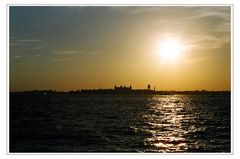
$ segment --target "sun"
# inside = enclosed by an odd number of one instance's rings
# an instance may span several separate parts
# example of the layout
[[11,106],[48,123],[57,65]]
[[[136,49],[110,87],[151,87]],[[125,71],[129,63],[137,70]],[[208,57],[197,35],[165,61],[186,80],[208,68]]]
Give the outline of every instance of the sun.
[[162,57],[167,60],[175,60],[182,54],[184,47],[180,40],[175,38],[165,38],[160,41],[158,50],[161,56]]

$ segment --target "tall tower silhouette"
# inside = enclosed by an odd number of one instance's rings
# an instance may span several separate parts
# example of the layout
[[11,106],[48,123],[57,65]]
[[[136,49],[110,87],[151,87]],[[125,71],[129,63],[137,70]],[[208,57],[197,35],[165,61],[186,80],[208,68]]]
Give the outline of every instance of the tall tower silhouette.
[[149,91],[151,89],[151,85],[149,83],[147,87],[148,89]]

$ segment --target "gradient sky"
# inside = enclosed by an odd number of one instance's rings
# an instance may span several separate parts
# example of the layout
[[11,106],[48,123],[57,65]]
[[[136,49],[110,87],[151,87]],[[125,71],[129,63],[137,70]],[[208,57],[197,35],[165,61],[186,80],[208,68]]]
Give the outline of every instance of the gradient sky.
[[[74,6],[62,7],[30,6],[26,7],[20,6],[11,6],[9,19],[10,27],[10,50],[9,54],[10,64],[10,91],[16,91],[31,90],[35,89],[72,90],[91,88],[112,88],[116,85],[131,85],[135,88],[146,88],[147,84],[155,86],[157,90],[230,90],[231,84],[231,50],[230,46],[231,16],[231,8],[228,6],[190,6],[186,7],[182,6],[97,6]],[[159,56],[158,49],[162,39],[166,36],[181,39],[181,41],[187,49],[183,51],[180,57],[173,62],[168,61]]]

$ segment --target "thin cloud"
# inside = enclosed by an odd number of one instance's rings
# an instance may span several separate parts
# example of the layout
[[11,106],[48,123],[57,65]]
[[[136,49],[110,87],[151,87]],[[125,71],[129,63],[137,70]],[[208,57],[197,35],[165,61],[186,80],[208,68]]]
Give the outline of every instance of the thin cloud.
[[83,51],[69,50],[61,51],[57,51],[53,50],[52,53],[59,55],[72,55],[83,54],[84,52]]
[[184,40],[190,45],[198,48],[207,49],[213,49],[220,48],[225,45],[230,43],[231,21],[230,22],[231,16],[231,12],[230,7],[226,6],[225,7],[217,6],[213,7],[209,6],[203,7],[189,7],[165,7],[165,9],[159,9],[156,13],[161,18],[155,17],[151,20],[154,22],[153,27],[161,32],[175,32],[172,34],[179,34],[183,36]]
[[188,40],[191,46],[200,48],[205,49],[214,49],[219,48],[223,46],[228,43],[229,43],[229,42],[228,38],[221,38],[217,36],[209,35],[197,35],[193,36]]
[[11,42],[10,45],[11,47],[20,46],[27,46],[29,45],[25,43],[15,42]]
[[16,59],[20,58],[22,56],[16,55],[12,55],[14,56],[10,56]]
[[51,51],[53,55],[51,59],[49,60],[56,62],[61,62],[70,61],[74,60],[79,59],[79,55],[87,55],[85,54],[92,55],[98,55],[103,53],[100,51],[91,51],[87,52],[85,51],[69,50],[59,51],[61,50],[53,50]]
[[18,43],[28,45],[26,44],[30,43],[42,42],[42,40],[38,39],[20,39],[13,37],[11,37],[10,40],[10,44],[13,43]]
[[26,59],[30,60],[31,59],[36,59],[41,56],[39,51],[43,51],[41,50],[45,48],[42,45],[42,40],[40,39],[20,39],[15,37],[11,37],[10,40],[10,45],[11,53],[10,51],[11,57],[11,58],[16,59],[22,60]]
[[184,64],[191,64],[201,62],[207,61],[218,58],[221,56],[217,55],[219,56],[215,56],[201,57],[193,59],[188,59],[177,62],[177,63]]
[[52,50],[51,52],[56,55],[84,55],[82,54],[87,55],[85,54],[92,55],[99,55],[103,53],[102,51],[84,51],[70,50],[66,50],[62,51],[58,50]]
[[116,11],[123,12],[130,14],[133,14],[138,15],[136,14],[143,15],[141,14],[147,15],[145,14],[160,13],[165,13],[169,11],[169,9],[173,9],[174,7],[176,10],[176,7],[166,6],[153,6],[149,5],[151,6],[114,6],[110,7],[109,6],[110,10]]
[[43,48],[42,45],[41,47],[39,43],[43,41],[39,39],[20,39],[13,37],[11,37],[10,40],[10,47],[14,48],[29,49],[41,49]]
[[19,42],[22,43],[20,42],[25,43],[30,43],[37,42],[41,42],[43,40],[37,39],[20,39],[16,40],[16,42]]
[[35,46],[37,47],[30,47],[26,49],[33,50],[40,50],[44,48],[45,47],[39,46]]

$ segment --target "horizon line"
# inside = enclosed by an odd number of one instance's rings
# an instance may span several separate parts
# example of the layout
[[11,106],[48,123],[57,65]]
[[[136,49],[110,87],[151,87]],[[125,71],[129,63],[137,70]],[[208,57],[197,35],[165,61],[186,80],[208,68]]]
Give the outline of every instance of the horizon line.
[[[96,89],[84,89],[68,90],[64,90],[48,89],[37,89],[27,90],[11,91],[10,90],[7,92],[12,93],[30,92],[53,92],[57,93],[62,92],[66,93],[73,92],[79,92],[86,90],[91,91],[104,90],[102,91],[107,90],[116,90],[113,88],[100,88]],[[158,92],[231,92],[231,90],[209,90],[203,89],[187,90],[161,90],[145,89],[132,89],[132,91],[147,90]]]

